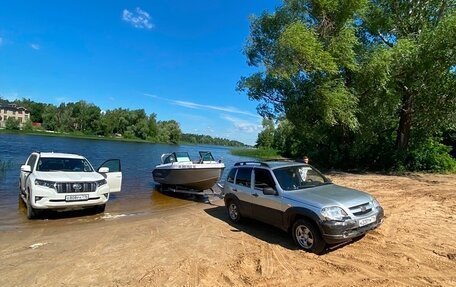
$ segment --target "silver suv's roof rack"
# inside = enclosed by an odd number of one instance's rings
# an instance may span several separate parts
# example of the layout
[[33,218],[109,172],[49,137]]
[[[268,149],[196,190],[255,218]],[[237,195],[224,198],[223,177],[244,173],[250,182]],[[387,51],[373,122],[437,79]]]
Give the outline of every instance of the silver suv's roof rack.
[[269,167],[270,166],[266,163],[258,161],[245,161],[241,162],[238,162],[233,165],[235,166],[252,165],[257,165]]

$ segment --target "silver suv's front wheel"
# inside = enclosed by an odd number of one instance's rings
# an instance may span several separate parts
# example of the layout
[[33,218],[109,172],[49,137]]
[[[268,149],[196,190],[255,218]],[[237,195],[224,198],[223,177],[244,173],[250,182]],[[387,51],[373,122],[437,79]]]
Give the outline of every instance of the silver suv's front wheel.
[[312,253],[319,254],[325,250],[326,244],[323,240],[318,229],[317,230],[312,223],[307,220],[303,219],[299,219],[295,221],[295,222],[292,228],[292,235],[294,240],[298,247],[304,250]]

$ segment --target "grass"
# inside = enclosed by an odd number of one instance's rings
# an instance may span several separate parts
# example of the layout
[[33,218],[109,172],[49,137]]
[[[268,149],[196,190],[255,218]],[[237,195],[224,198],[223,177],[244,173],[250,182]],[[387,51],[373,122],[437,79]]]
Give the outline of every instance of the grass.
[[279,155],[277,151],[271,148],[240,148],[238,149],[231,149],[230,152],[233,155],[249,157],[256,158],[261,160],[280,159],[284,159],[283,157]]

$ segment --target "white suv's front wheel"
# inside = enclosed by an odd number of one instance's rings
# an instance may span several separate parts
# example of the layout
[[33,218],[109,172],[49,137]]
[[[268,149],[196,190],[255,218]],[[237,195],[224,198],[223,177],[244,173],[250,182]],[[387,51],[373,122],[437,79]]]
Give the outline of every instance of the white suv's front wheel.
[[26,206],[27,218],[29,219],[33,219],[37,217],[38,215],[38,210],[32,207],[31,202],[30,190],[29,190],[27,195]]

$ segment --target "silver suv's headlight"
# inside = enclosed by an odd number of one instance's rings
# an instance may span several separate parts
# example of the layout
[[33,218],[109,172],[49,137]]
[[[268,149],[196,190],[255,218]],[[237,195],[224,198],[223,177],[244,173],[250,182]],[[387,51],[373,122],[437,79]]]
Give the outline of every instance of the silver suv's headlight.
[[35,181],[35,185],[37,185],[44,186],[50,188],[55,189],[55,187],[56,183],[51,181],[41,180],[40,179],[36,179]]
[[336,206],[332,206],[330,207],[326,207],[321,210],[321,214],[328,220],[335,220],[339,221],[344,219],[344,218],[348,216],[348,214],[341,208]]
[[106,179],[104,179],[96,181],[97,186],[99,187],[103,185],[107,184],[107,183]]
[[374,198],[372,198],[372,203],[375,208],[378,208],[380,205],[378,201]]

